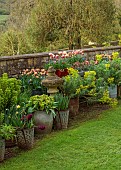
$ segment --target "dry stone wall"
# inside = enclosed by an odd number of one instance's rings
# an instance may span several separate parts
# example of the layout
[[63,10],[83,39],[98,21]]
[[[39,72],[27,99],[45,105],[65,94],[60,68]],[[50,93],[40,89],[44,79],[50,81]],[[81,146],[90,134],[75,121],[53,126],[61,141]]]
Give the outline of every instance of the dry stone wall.
[[[0,57],[0,77],[3,73],[7,72],[10,77],[18,76],[24,69],[39,68],[43,68],[44,63],[49,61],[49,53],[43,52],[44,53],[28,54],[12,56],[6,56]],[[101,53],[110,54],[114,51],[119,51],[121,55],[121,46],[113,46],[109,47],[104,47],[92,48],[80,49],[83,50],[88,60],[90,59],[94,59],[94,56],[97,54]],[[59,51],[55,51],[51,53],[57,54],[58,52]],[[67,50],[67,52],[74,51],[72,50]]]

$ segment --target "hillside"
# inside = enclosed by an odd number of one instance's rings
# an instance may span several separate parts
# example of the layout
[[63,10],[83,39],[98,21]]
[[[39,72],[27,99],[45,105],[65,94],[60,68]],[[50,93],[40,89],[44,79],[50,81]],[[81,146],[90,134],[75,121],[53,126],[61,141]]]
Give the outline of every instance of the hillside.
[[11,1],[7,0],[0,0],[0,15],[8,15],[10,11],[10,3],[9,2]]

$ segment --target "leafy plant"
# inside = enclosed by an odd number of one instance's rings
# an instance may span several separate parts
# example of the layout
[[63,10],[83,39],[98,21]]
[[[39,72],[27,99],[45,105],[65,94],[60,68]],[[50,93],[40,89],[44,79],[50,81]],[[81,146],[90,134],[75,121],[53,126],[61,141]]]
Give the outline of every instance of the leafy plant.
[[54,117],[55,115],[55,111],[53,110],[57,107],[57,103],[55,102],[53,97],[51,96],[49,96],[44,94],[42,95],[37,95],[30,97],[30,99],[27,104],[26,107],[26,109],[28,113],[31,113],[38,110],[41,111],[45,110],[48,115],[50,113],[53,114]]
[[25,103],[21,103],[21,105],[15,105],[10,108],[10,110],[8,110],[7,114],[7,118],[6,122],[9,123],[7,124],[12,123],[10,124],[18,129],[21,129],[30,128],[34,126],[33,121],[33,115],[32,113],[28,113],[26,109],[26,105]]
[[57,102],[57,108],[56,108],[58,111],[63,110],[67,110],[69,106],[69,102],[70,100],[68,96],[65,96],[61,93],[59,93],[55,95],[54,98],[55,102]]
[[23,103],[27,103],[28,102],[31,95],[31,91],[26,89],[24,91],[20,93],[17,100],[17,104],[21,105]]
[[118,103],[117,99],[113,98],[110,98],[109,95],[109,91],[107,90],[105,90],[102,97],[98,100],[100,102],[104,104],[109,104],[109,106],[114,107],[116,107]]
[[1,137],[7,140],[12,139],[16,136],[15,135],[16,129],[11,125],[3,124],[5,125],[1,125],[0,128],[0,137]]
[[46,89],[43,85],[42,87],[41,81],[45,78],[46,72],[44,69],[30,69],[32,70],[27,69],[23,71],[19,78],[21,80],[22,84],[22,91],[28,90],[32,91],[33,90],[39,90],[42,94],[45,93],[46,93]]
[[67,69],[69,70],[69,75],[65,76],[66,77],[63,77],[64,82],[62,86],[61,85],[60,89],[62,92],[64,94],[70,97],[71,98],[76,97],[74,96],[78,96],[78,94],[76,94],[76,90],[80,87],[81,82],[81,78],[78,73],[78,71],[72,68]]

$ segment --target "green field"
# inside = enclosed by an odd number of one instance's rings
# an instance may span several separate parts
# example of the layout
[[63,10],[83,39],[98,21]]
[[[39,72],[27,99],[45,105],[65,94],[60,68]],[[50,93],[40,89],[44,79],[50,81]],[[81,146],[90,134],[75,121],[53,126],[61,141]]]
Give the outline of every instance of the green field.
[[9,15],[0,15],[0,23],[3,23],[8,19]]

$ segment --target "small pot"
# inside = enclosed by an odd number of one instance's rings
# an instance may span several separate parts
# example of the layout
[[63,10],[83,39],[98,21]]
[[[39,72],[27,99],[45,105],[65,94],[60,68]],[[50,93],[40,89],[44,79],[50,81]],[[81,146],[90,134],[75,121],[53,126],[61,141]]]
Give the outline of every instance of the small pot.
[[55,125],[57,130],[58,129],[67,129],[68,125],[69,114],[69,110],[62,110],[64,111],[60,111],[56,112]]
[[18,129],[16,132],[17,144],[20,149],[26,149],[27,150],[32,148],[34,143],[34,128],[29,128],[31,129]]
[[0,161],[1,163],[4,159],[5,151],[5,140],[4,139],[0,139]]

